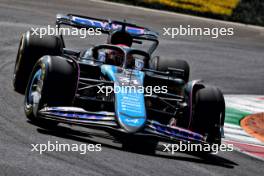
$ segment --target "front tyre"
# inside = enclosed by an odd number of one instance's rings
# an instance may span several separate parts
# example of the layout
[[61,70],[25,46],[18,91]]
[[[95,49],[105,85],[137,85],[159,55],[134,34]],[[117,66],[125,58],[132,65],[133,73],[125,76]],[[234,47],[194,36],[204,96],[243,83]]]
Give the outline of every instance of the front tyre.
[[40,119],[38,116],[38,111],[44,107],[68,106],[71,106],[74,99],[77,86],[78,76],[78,72],[76,63],[59,56],[43,56],[36,64],[34,67],[29,80],[25,94],[25,98],[24,105],[25,113],[28,119],[36,123],[48,123],[57,124],[56,122],[45,120]]
[[46,35],[41,38],[37,35],[33,35],[31,31],[27,31],[27,32],[23,34],[20,40],[20,42],[16,60],[15,65],[13,76],[13,82],[14,90],[19,93],[24,94],[25,94],[26,87],[29,79],[30,74],[35,64],[38,60],[40,58],[45,55],[61,55],[63,44],[62,40],[57,36],[52,36]]
[[192,129],[197,132],[207,137],[207,142],[210,144],[216,144],[220,145],[221,143],[221,128],[223,123],[225,112],[225,102],[223,96],[221,92],[218,88],[212,87],[206,87],[197,91],[195,96],[194,111],[194,119],[192,125]]

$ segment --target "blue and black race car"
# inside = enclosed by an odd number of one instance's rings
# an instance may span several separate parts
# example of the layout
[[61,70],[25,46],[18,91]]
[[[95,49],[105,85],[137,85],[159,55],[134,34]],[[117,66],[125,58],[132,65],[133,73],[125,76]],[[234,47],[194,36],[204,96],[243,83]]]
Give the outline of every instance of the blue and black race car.
[[[63,25],[69,25],[76,28],[97,28],[104,34],[108,34],[108,41],[104,44],[99,45],[80,51],[66,48],[62,35],[54,36],[47,35],[40,37],[32,34],[32,30],[24,33],[20,41],[14,72],[13,84],[15,91],[25,95],[24,109],[29,120],[42,125],[55,127],[59,122],[106,130],[118,136],[122,136],[123,142],[128,141],[131,136],[135,139],[139,136],[149,137],[159,141],[177,142],[181,141],[205,144],[221,144],[225,114],[225,104],[223,96],[219,89],[211,86],[207,86],[200,80],[189,81],[189,64],[183,60],[168,60],[152,55],[158,44],[158,34],[144,27],[120,21],[112,21],[76,15],[69,14],[67,15],[57,15],[56,25],[59,29]],[[134,46],[143,46],[145,41],[151,44],[146,50]]]

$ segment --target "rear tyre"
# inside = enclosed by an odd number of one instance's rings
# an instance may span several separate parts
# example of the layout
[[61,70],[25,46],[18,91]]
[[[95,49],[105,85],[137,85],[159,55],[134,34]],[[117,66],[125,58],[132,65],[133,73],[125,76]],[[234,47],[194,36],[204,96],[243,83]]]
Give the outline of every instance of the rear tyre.
[[224,119],[225,109],[224,110],[225,102],[223,96],[221,92],[218,88],[212,87],[208,87],[201,89],[196,92],[194,107],[194,119],[192,125],[192,129],[197,132],[203,135],[207,136],[207,142],[210,144],[215,144],[220,145],[221,143],[221,127]]
[[60,38],[56,36],[50,36],[46,35],[41,38],[37,35],[32,35],[32,31],[27,31],[27,32],[23,34],[20,40],[20,42],[16,60],[15,65],[13,76],[13,82],[14,90],[18,92],[19,93],[24,94],[25,92],[29,77],[32,70],[35,64],[39,58],[45,55],[61,55],[62,51],[63,44]]
[[25,94],[25,98],[24,105],[25,112],[28,119],[36,123],[47,124],[57,124],[57,122],[46,120],[42,120],[38,115],[39,110],[46,106],[52,107],[61,106],[72,106],[77,86],[78,76],[78,71],[74,62],[66,60],[67,59],[57,56],[43,56],[36,64],[34,67],[29,80]]
[[190,67],[188,63],[184,60],[166,60],[166,63],[165,61],[158,63],[157,68],[157,70],[162,71],[168,71],[169,66],[171,68],[180,69],[184,71],[184,74],[182,76],[178,76],[178,78],[180,78],[184,80],[186,82],[188,82],[189,81]]

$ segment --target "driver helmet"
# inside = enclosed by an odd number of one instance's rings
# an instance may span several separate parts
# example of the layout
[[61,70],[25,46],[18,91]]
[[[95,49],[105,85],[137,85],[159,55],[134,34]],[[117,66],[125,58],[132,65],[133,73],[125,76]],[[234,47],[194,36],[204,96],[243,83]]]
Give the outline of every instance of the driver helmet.
[[133,40],[132,36],[128,33],[123,31],[117,31],[113,32],[113,33],[109,35],[108,40],[108,42],[106,43],[116,45],[121,45],[125,46],[130,47],[132,46]]
[[[132,45],[133,40],[132,36],[128,33],[123,31],[116,31],[109,35],[107,43],[110,44],[123,47],[131,47]],[[115,51],[111,50],[111,51],[106,52],[107,58],[109,63],[115,65],[121,65],[123,61],[123,53],[118,52],[120,51]],[[129,57],[128,58],[130,61]]]

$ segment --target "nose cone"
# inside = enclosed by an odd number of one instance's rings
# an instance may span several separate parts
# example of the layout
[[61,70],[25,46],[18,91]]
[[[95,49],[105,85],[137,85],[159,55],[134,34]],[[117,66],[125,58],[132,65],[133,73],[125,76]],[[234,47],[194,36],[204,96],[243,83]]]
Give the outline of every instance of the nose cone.
[[121,93],[115,94],[116,99],[116,109],[117,119],[119,123],[127,132],[132,133],[139,131],[144,125],[146,121],[146,114],[144,98],[144,94],[143,93],[133,92],[135,93],[130,92],[128,93]]
[[146,118],[144,117],[130,117],[126,115],[121,113],[120,115],[119,113],[118,121],[119,123],[123,128],[125,130],[129,133],[135,133],[142,129],[144,127],[146,120]]
[[[117,117],[117,121],[122,128],[129,133],[134,133],[142,129],[146,122],[146,111],[145,106],[143,81],[144,79],[144,73],[140,71],[135,70],[129,74],[124,71],[119,73],[116,67],[110,66],[101,66],[102,73],[105,73],[111,80],[115,82],[114,86],[115,102],[115,113]],[[138,89],[139,87],[143,88],[143,91]]]

